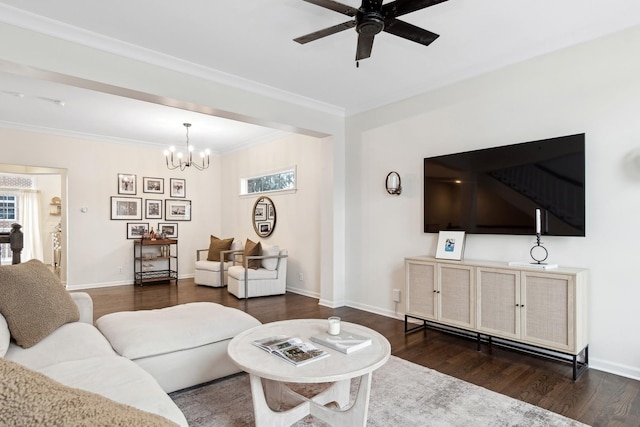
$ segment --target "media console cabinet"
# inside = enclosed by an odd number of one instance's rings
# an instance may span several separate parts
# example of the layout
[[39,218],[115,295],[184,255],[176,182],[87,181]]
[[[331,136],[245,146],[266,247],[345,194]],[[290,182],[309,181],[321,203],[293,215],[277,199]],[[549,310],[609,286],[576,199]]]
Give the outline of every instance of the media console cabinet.
[[472,260],[452,261],[419,256],[405,258],[406,289],[405,334],[430,327],[476,338],[478,352],[483,342],[502,346],[560,360],[572,362],[574,381],[588,368],[588,270],[573,268],[544,269],[526,266],[510,266],[505,263]]

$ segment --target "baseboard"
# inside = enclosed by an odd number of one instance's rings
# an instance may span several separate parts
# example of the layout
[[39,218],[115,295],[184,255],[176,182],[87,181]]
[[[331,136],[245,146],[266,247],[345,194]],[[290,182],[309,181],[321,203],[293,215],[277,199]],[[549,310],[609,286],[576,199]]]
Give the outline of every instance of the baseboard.
[[590,356],[589,363],[589,368],[613,374],[640,381],[640,368],[615,363],[606,361],[601,359],[594,358]]
[[345,305],[349,307],[376,314],[400,320],[404,320],[404,313],[399,313],[396,311],[382,309],[378,307],[362,304],[357,303],[353,301],[346,301]]
[[313,292],[306,289],[304,289],[293,287],[287,286],[286,291],[305,296],[316,299],[320,299],[320,295],[317,292]]

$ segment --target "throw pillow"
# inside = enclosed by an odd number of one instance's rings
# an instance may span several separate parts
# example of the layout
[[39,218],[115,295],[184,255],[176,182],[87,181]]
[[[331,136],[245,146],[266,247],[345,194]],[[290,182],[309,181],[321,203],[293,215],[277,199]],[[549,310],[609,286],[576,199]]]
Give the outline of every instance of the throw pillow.
[[[268,270],[272,271],[276,269],[278,264],[279,258],[267,258],[262,260],[262,267]],[[263,248],[262,255],[267,256],[278,256],[280,252],[280,249],[278,245],[273,245],[267,246],[266,244]]]
[[109,399],[101,395],[83,390],[66,386],[38,372],[33,371],[14,362],[0,358],[0,377],[3,381],[0,385],[0,419],[3,425],[22,426],[36,425],[59,426],[136,426],[155,427],[176,426],[176,424],[165,418]]
[[[220,239],[215,236],[211,235],[210,238],[210,243],[207,260],[210,261],[220,261],[220,252],[230,250],[234,238]],[[225,254],[225,261],[229,260],[229,254]]]
[[4,357],[4,356],[8,350],[10,342],[10,338],[11,338],[9,329],[6,321],[4,317],[0,313],[0,357]]
[[18,345],[27,348],[36,344],[63,324],[80,320],[77,306],[56,275],[45,264],[37,260],[33,259],[21,264],[0,267],[0,312],[6,319],[11,335]]
[[[247,239],[245,244],[244,255],[245,257],[250,256],[258,256],[262,255],[262,251],[261,242],[256,243],[248,239]],[[257,269],[261,267],[261,259],[248,259],[248,268],[253,269]]]

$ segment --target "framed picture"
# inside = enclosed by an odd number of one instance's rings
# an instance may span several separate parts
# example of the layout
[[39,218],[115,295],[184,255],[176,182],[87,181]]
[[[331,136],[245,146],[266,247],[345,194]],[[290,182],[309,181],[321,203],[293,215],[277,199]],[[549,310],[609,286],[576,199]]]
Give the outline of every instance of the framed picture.
[[170,178],[170,197],[182,198],[186,197],[186,180],[184,179]]
[[134,222],[136,223],[127,223],[127,239],[142,239],[145,232],[149,230],[149,223]]
[[163,204],[162,200],[156,199],[145,199],[145,219],[162,219],[162,204]]
[[118,194],[133,195],[137,194],[137,190],[136,174],[124,174],[120,173],[118,176]]
[[177,238],[178,236],[178,223],[158,223],[158,233],[166,232],[167,237],[170,238]]
[[125,197],[111,196],[111,220],[142,220],[142,198],[134,197]]
[[165,199],[165,220],[170,221],[191,221],[191,200],[183,200]]
[[461,260],[463,255],[465,239],[465,231],[440,231],[439,234],[436,254],[436,258],[440,259]]
[[143,193],[151,193],[164,194],[164,178],[143,177]]

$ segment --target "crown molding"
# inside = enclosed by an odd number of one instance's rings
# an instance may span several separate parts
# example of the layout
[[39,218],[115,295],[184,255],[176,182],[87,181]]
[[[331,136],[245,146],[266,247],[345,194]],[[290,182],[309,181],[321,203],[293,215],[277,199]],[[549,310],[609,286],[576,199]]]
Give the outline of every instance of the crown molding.
[[319,101],[221,71],[203,66],[168,55],[76,27],[39,15],[6,5],[0,3],[0,20],[4,23],[84,46],[185,74],[210,81],[315,110],[327,114],[340,117],[345,117],[347,112],[344,108]]

